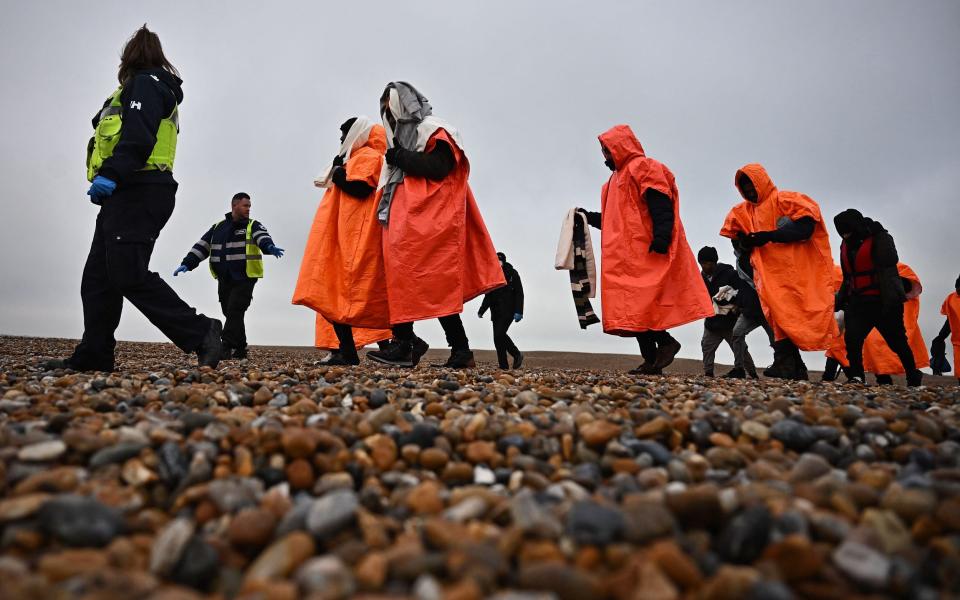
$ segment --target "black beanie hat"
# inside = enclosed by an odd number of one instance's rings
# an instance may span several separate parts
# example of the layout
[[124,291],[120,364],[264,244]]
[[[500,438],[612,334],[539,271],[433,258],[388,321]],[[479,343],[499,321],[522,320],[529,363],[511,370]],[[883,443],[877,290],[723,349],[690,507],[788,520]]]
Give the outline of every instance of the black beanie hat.
[[702,263],[705,262],[718,262],[719,258],[717,250],[714,247],[706,246],[699,250],[697,257],[698,262]]
[[857,209],[848,209],[834,216],[834,223],[837,230],[841,236],[845,234],[862,232],[864,225],[864,217]]

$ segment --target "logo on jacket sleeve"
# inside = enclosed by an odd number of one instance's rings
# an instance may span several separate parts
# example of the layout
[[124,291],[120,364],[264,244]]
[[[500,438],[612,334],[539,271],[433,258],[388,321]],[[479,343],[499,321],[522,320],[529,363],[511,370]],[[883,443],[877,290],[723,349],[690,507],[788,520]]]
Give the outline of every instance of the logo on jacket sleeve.
[[134,109],[141,110],[141,102],[137,101],[131,101],[130,105],[130,109]]

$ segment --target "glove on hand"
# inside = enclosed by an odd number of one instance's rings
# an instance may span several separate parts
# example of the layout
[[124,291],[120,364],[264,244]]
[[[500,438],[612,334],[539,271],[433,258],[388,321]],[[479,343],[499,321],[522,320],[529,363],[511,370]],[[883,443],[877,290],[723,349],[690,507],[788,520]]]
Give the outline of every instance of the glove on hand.
[[333,164],[332,162],[334,168],[344,166],[344,157],[338,154],[333,160]]
[[661,238],[654,238],[651,243],[649,247],[649,251],[660,254],[667,254],[670,246],[669,242]]
[[108,197],[115,191],[117,184],[113,181],[105,177],[97,175],[92,181],[89,189],[87,195],[91,197],[91,201],[96,204],[100,204],[104,198]]
[[759,247],[769,243],[772,239],[772,232],[766,231],[761,231],[759,232],[752,233],[747,236],[751,247]]
[[279,259],[283,256],[285,250],[274,245],[270,247],[267,251],[267,253],[274,256]]
[[181,273],[185,273],[189,270],[187,266],[181,264],[173,273],[174,278],[175,277]]
[[522,313],[515,313],[513,317],[513,319],[516,323],[517,322],[521,321],[523,317]]

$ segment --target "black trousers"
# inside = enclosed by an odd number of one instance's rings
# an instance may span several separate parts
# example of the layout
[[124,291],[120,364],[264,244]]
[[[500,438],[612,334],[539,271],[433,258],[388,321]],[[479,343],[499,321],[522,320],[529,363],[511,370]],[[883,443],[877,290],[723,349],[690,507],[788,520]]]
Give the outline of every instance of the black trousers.
[[[469,343],[459,313],[438,318],[444,331],[447,343],[454,351],[469,351]],[[397,324],[392,327],[392,332],[395,339],[401,341],[412,341],[414,337],[413,322]]]
[[352,332],[352,327],[348,325],[336,323],[331,323],[339,343],[339,350],[341,354],[348,357],[352,357],[357,355],[354,338]]
[[250,278],[238,280],[233,280],[228,277],[222,276],[218,278],[218,295],[221,308],[226,320],[223,328],[222,341],[225,346],[234,349],[241,349],[246,348],[247,344],[245,329],[244,316],[251,303],[254,286],[258,280],[254,278]]
[[904,315],[902,303],[898,303],[896,308],[884,311],[880,299],[852,299],[845,311],[845,322],[846,326],[844,338],[848,356],[851,377],[864,377],[863,356],[863,345],[869,333],[876,328],[888,346],[901,360],[905,373],[910,374],[916,371],[916,364],[906,336],[906,331],[903,321]]
[[520,352],[507,333],[508,329],[514,323],[512,314],[500,314],[492,312],[493,339],[500,368],[508,369],[507,354],[515,356]]
[[70,361],[84,368],[112,366],[116,342],[114,332],[119,324],[124,298],[129,301],[176,345],[186,353],[197,350],[210,326],[210,320],[185,303],[156,273],[149,270],[149,263],[156,239],[171,215],[175,204],[176,185],[141,184],[118,188],[114,194],[104,200],[97,218],[92,243],[83,272],[81,287],[85,332]]
[[674,339],[667,331],[658,331],[652,330],[635,334],[640,348],[640,352],[642,357],[646,363],[652,364],[656,361],[658,348]]

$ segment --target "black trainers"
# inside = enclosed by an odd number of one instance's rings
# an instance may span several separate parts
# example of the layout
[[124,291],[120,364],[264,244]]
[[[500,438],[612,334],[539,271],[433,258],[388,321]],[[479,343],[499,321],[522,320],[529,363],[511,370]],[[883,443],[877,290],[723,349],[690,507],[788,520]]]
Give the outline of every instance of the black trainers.
[[232,356],[230,356],[234,359],[241,360],[248,358],[248,350],[246,346],[239,348],[234,348],[232,351]]
[[410,368],[415,365],[413,358],[412,343],[408,341],[394,341],[384,350],[369,351],[366,355],[369,359],[379,363],[393,366]]
[[733,368],[722,377],[732,379],[743,379],[747,378],[747,372],[742,368]]
[[523,363],[524,357],[523,353],[518,350],[516,354],[512,355],[513,357],[513,369],[520,369]]
[[222,352],[222,325],[219,320],[214,319],[210,319],[210,325],[203,341],[197,351],[199,367],[207,366],[214,369],[218,366]]
[[351,357],[348,357],[339,351],[330,352],[330,355],[320,361],[320,365],[325,366],[355,366],[360,364],[359,357],[355,355]]
[[675,339],[671,338],[671,340],[658,348],[656,360],[653,366],[657,369],[661,370],[670,365],[681,348],[681,344]]
[[411,352],[412,366],[417,366],[422,358],[429,349],[428,343],[424,340],[418,337],[415,337],[412,343]]
[[645,362],[637,367],[628,371],[628,374],[635,375],[661,375],[663,370],[658,368],[652,363]]
[[77,362],[72,357],[64,359],[51,359],[39,364],[45,370],[69,370],[78,372],[91,371],[114,372],[115,366],[112,362],[98,365],[82,363]]
[[476,367],[474,356],[472,351],[468,350],[453,350],[445,366],[457,369],[472,368]]

